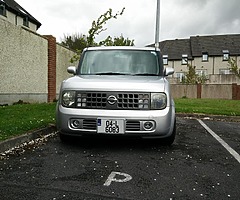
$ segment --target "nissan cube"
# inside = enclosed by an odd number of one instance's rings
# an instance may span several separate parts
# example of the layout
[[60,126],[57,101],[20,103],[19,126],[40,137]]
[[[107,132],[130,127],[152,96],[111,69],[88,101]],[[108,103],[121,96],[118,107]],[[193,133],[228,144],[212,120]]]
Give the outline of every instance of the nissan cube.
[[68,72],[74,75],[74,76],[62,82],[59,95],[59,100],[57,104],[56,118],[56,122],[60,137],[63,141],[73,136],[88,136],[92,137],[96,135],[101,137],[105,135],[118,136],[135,136],[143,138],[155,139],[159,137],[166,145],[171,145],[174,141],[176,133],[176,128],[175,105],[170,92],[170,85],[165,76],[172,75],[175,71],[171,68],[164,69],[160,50],[154,48],[118,47],[89,47],[84,50],[79,61],[78,67],[68,67]]

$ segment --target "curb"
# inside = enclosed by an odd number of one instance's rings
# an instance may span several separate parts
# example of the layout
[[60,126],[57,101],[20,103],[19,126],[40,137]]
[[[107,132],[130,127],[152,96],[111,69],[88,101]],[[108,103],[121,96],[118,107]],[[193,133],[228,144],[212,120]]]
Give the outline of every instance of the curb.
[[23,143],[28,142],[32,140],[34,140],[50,133],[56,131],[56,127],[53,125],[51,125],[48,127],[37,130],[33,132],[31,132],[15,137],[2,142],[0,142],[0,153],[1,153],[20,145]]
[[203,114],[194,114],[180,113],[176,113],[176,116],[182,118],[202,119],[212,120],[216,121],[220,121],[235,122],[240,122],[240,117],[238,116],[225,116],[219,115]]

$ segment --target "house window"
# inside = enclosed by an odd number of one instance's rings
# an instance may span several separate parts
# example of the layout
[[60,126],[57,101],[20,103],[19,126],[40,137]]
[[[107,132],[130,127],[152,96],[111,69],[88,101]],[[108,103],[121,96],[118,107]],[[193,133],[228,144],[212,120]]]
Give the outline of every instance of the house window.
[[6,9],[4,4],[0,3],[0,15],[7,17],[6,16]]
[[228,61],[229,59],[229,51],[227,50],[223,50],[223,61]]
[[202,55],[202,60],[203,62],[207,62],[208,60],[208,53],[207,52],[203,52]]
[[188,63],[188,55],[187,54],[183,54],[182,57],[182,65],[187,65]]
[[168,55],[163,55],[163,63],[164,65],[168,65]]
[[24,26],[29,27],[29,21],[27,15],[24,19],[23,17],[23,24]]
[[185,78],[185,73],[183,72],[177,72],[176,75],[177,79],[181,82],[183,82]]
[[206,77],[207,75],[207,70],[203,69],[199,69],[201,70],[196,70],[196,74],[201,77]]
[[220,69],[219,72],[219,74],[225,75],[227,74],[231,74],[233,73],[229,70],[231,69]]

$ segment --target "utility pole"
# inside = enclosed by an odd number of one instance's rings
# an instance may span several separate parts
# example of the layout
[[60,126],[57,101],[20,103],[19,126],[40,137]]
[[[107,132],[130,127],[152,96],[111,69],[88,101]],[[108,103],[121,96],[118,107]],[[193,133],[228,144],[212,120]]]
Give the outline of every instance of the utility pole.
[[157,0],[157,4],[156,19],[156,25],[155,40],[155,49],[159,49],[159,42],[160,28],[160,0]]

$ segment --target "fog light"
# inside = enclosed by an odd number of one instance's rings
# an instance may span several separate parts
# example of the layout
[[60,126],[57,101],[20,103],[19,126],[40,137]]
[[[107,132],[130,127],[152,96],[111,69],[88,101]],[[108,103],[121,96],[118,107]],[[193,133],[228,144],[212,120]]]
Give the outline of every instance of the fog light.
[[144,122],[143,126],[145,130],[152,130],[154,127],[154,123],[151,121],[146,121],[148,122]]
[[72,128],[79,128],[80,124],[80,121],[75,119],[71,121],[71,124]]

